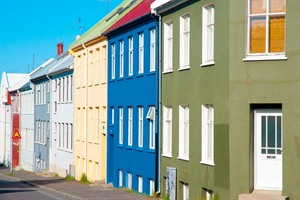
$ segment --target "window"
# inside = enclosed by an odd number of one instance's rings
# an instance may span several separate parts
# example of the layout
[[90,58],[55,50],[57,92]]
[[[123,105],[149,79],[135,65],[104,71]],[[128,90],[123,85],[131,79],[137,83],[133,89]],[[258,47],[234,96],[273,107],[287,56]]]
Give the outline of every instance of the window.
[[119,108],[119,144],[123,144],[123,108]]
[[128,38],[128,44],[129,42],[128,46],[129,50],[128,48],[129,51],[127,52],[129,53],[128,58],[128,74],[129,76],[133,75],[133,38],[132,36]]
[[138,73],[140,73],[140,74],[144,72],[144,33],[140,33],[139,36],[139,66]]
[[89,84],[92,84],[93,82],[93,51],[89,51],[89,68],[88,66],[89,72],[89,78],[88,76],[89,80]]
[[73,99],[73,75],[71,75],[70,78],[70,100],[72,103]]
[[73,150],[73,125],[71,122],[70,127],[70,139],[69,137],[70,141],[69,144],[70,142],[69,148],[70,146],[70,150]]
[[101,73],[102,71],[102,83],[105,83],[106,82],[107,68],[107,59],[106,46],[103,46],[102,49],[102,60],[103,62],[102,69]]
[[93,133],[93,108],[91,107],[89,107],[89,122],[88,126],[89,132],[89,139],[92,140],[93,136],[92,137]]
[[120,65],[119,68],[120,66],[119,76],[120,78],[124,76],[124,42],[122,39],[119,43],[120,47],[119,46],[120,50],[120,54],[119,57],[120,55],[120,59],[119,63],[120,61]]
[[155,192],[155,185],[154,180],[150,179],[149,181],[150,189],[149,187],[150,194],[148,195],[153,195]]
[[156,31],[153,27],[153,29],[150,29],[150,72],[155,71],[156,59]]
[[141,147],[143,146],[143,107],[138,107],[138,146]]
[[79,108],[77,108],[77,138],[79,139],[80,138],[81,128],[81,109]]
[[114,107],[111,107],[111,124],[114,125]]
[[202,160],[201,162],[206,164],[213,165],[214,165],[214,109],[212,105],[210,104],[204,104],[206,105],[202,105]]
[[100,50],[98,47],[96,50],[96,62],[95,73],[96,79],[95,83],[98,84],[99,82],[99,77],[100,71],[99,73],[101,65],[100,66],[101,59],[100,54]]
[[180,17],[180,69],[185,69],[190,67],[190,62],[189,64],[190,56],[190,18],[189,14],[187,14],[185,15]]
[[115,51],[115,44],[111,44],[111,79],[115,79],[115,66],[116,62]]
[[99,141],[100,137],[99,139],[100,125],[100,112],[99,107],[95,107],[96,122],[96,141]]
[[179,105],[179,158],[182,159],[188,160],[189,158],[189,107],[185,105],[181,105],[180,107]]
[[214,198],[214,192],[211,190],[204,188],[202,188],[202,199],[205,200],[213,200]]
[[138,176],[138,192],[141,193],[143,192],[143,178],[140,176]]
[[77,55],[77,63],[78,69],[76,77],[77,76],[78,77],[77,86],[78,87],[80,87],[81,83],[81,74],[84,74],[80,71],[82,71],[81,67],[82,61],[80,54],[78,57]]
[[128,107],[128,146],[132,146],[133,134],[133,109],[132,107]]
[[66,102],[70,101],[69,100],[69,76],[67,76],[66,79]]
[[132,174],[128,172],[127,175],[127,187],[128,189],[132,189]]
[[119,187],[123,187],[123,174],[122,170],[118,170],[119,172]]
[[174,22],[170,21],[164,24],[164,72],[168,72],[172,71],[172,62],[173,56],[172,58],[173,52],[173,23]]
[[172,107],[168,106],[164,106],[163,111],[163,155],[171,157],[172,155]]
[[210,65],[214,64],[214,5],[208,5],[210,6],[203,7],[202,30],[202,65]]
[[248,0],[248,14],[247,23],[248,27],[247,53],[249,56],[253,56],[257,55],[262,56],[277,56],[284,55],[285,49],[285,26],[286,4],[286,0]]
[[189,200],[189,185],[186,183],[182,183],[183,187],[183,198],[181,199],[185,200]]
[[154,149],[155,147],[155,107],[151,106],[148,111],[146,118],[149,119],[149,147],[150,149]]

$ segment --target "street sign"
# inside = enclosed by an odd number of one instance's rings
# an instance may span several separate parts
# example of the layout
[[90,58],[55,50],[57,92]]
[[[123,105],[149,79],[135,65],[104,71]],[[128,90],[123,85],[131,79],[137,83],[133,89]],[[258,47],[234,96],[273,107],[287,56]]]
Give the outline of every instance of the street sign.
[[21,139],[21,136],[19,132],[17,131],[13,134],[12,139]]

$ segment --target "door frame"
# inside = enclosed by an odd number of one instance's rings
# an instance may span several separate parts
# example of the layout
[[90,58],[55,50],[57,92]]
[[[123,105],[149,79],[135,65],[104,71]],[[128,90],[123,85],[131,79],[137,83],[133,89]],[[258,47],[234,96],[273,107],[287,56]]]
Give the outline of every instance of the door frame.
[[[283,119],[282,114],[282,109],[280,108],[256,108],[252,111],[254,111],[254,120],[253,125],[254,123],[253,130],[253,138],[254,136],[253,151],[254,160],[253,167],[254,189],[258,189],[277,190],[282,190],[282,187],[281,188],[265,187],[257,186],[257,178],[258,164],[257,166],[258,160],[258,151],[257,142],[258,144],[257,137],[257,129],[259,125],[257,123],[257,117],[259,113],[264,114],[262,113],[271,114],[281,114],[281,130],[283,130],[282,123]],[[281,147],[283,150],[283,135],[281,135]],[[281,181],[281,186],[282,186],[283,180],[283,176],[282,174]],[[283,160],[281,158],[281,165],[283,166]],[[281,134],[283,134],[283,131],[281,131]],[[283,167],[280,168],[283,170]],[[281,156],[283,156],[282,153]]]

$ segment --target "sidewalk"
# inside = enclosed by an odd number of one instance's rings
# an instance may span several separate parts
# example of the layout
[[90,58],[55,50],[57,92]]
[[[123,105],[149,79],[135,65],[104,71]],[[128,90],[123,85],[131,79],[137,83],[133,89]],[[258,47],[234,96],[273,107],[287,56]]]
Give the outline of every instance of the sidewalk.
[[[157,200],[157,199],[149,197],[139,194],[133,192],[129,192],[124,189],[117,189],[103,183],[91,184],[87,184],[81,183],[77,181],[68,181],[63,178],[59,177],[53,177],[42,175],[38,175],[34,173],[25,171],[24,170],[16,171],[14,169],[12,177],[19,181],[36,186],[40,188],[52,191],[73,199],[82,200],[92,200],[96,199],[107,200]],[[10,168],[0,167],[0,174],[6,176],[10,175]]]

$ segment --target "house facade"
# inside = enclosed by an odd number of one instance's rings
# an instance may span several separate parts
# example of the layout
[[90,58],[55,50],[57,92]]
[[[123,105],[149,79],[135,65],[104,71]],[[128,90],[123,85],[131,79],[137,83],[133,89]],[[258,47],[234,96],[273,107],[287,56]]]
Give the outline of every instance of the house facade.
[[[27,76],[28,76],[28,74],[24,74],[10,73],[3,72],[2,74],[1,85],[1,94],[0,115],[1,113],[0,120],[0,163],[4,165],[5,166],[11,166],[12,156],[11,152],[12,144],[13,126],[12,121],[13,123],[12,116],[12,105],[11,107],[12,102],[11,95],[9,91],[10,88],[14,86],[21,80]],[[15,150],[20,147],[18,143],[16,148]]]
[[299,199],[300,178],[298,149],[299,127],[299,89],[300,85],[299,72],[300,47],[299,36],[299,14],[299,3],[284,0],[272,1],[266,0],[256,1],[252,0],[242,1],[170,1],[156,1],[153,5],[153,12],[161,15],[162,25],[162,121],[161,190],[163,196],[169,195],[170,199],[210,199],[217,196],[221,199],[244,200],[258,197],[268,199]]
[[107,95],[107,40],[106,36],[103,36],[103,32],[107,29],[118,19],[124,15],[140,1],[124,1],[89,30],[70,45],[69,50],[74,57],[74,134],[74,153],[75,179],[80,180],[83,174],[87,176],[88,180],[93,182],[107,179],[106,178],[106,139]]
[[150,4],[154,1],[142,1],[126,15],[109,28],[106,33],[108,37],[108,114],[107,122],[108,124],[107,137],[107,182],[112,184],[116,187],[124,187],[143,194],[152,195],[157,191],[158,171],[158,162],[157,158],[158,150],[158,105],[157,97],[158,92],[157,77],[158,72],[157,63],[157,25],[155,19],[150,12]]
[[55,173],[62,177],[66,177],[68,174],[74,177],[73,171],[73,142],[74,138],[73,119],[73,113],[74,109],[73,100],[73,92],[74,94],[73,85],[73,66],[74,60],[73,56],[67,52],[60,56],[62,57],[56,65],[49,69],[48,74],[50,78],[50,93],[51,99],[50,103],[51,117],[50,124],[52,137],[51,137],[50,160],[50,171]]
[[242,200],[251,197],[258,189],[271,190],[278,190],[281,197],[287,197],[291,200],[300,199],[300,171],[299,142],[300,99],[299,95],[300,87],[300,44],[299,31],[300,17],[299,10],[300,2],[283,0],[273,1],[258,1],[248,0],[243,2],[231,1],[229,9],[233,11],[229,18],[229,22],[241,22],[239,23],[230,23],[229,30],[229,47],[230,51],[229,58],[229,116],[230,124],[229,145],[230,165],[229,169],[230,175],[230,198],[235,200],[240,193],[239,199]]

